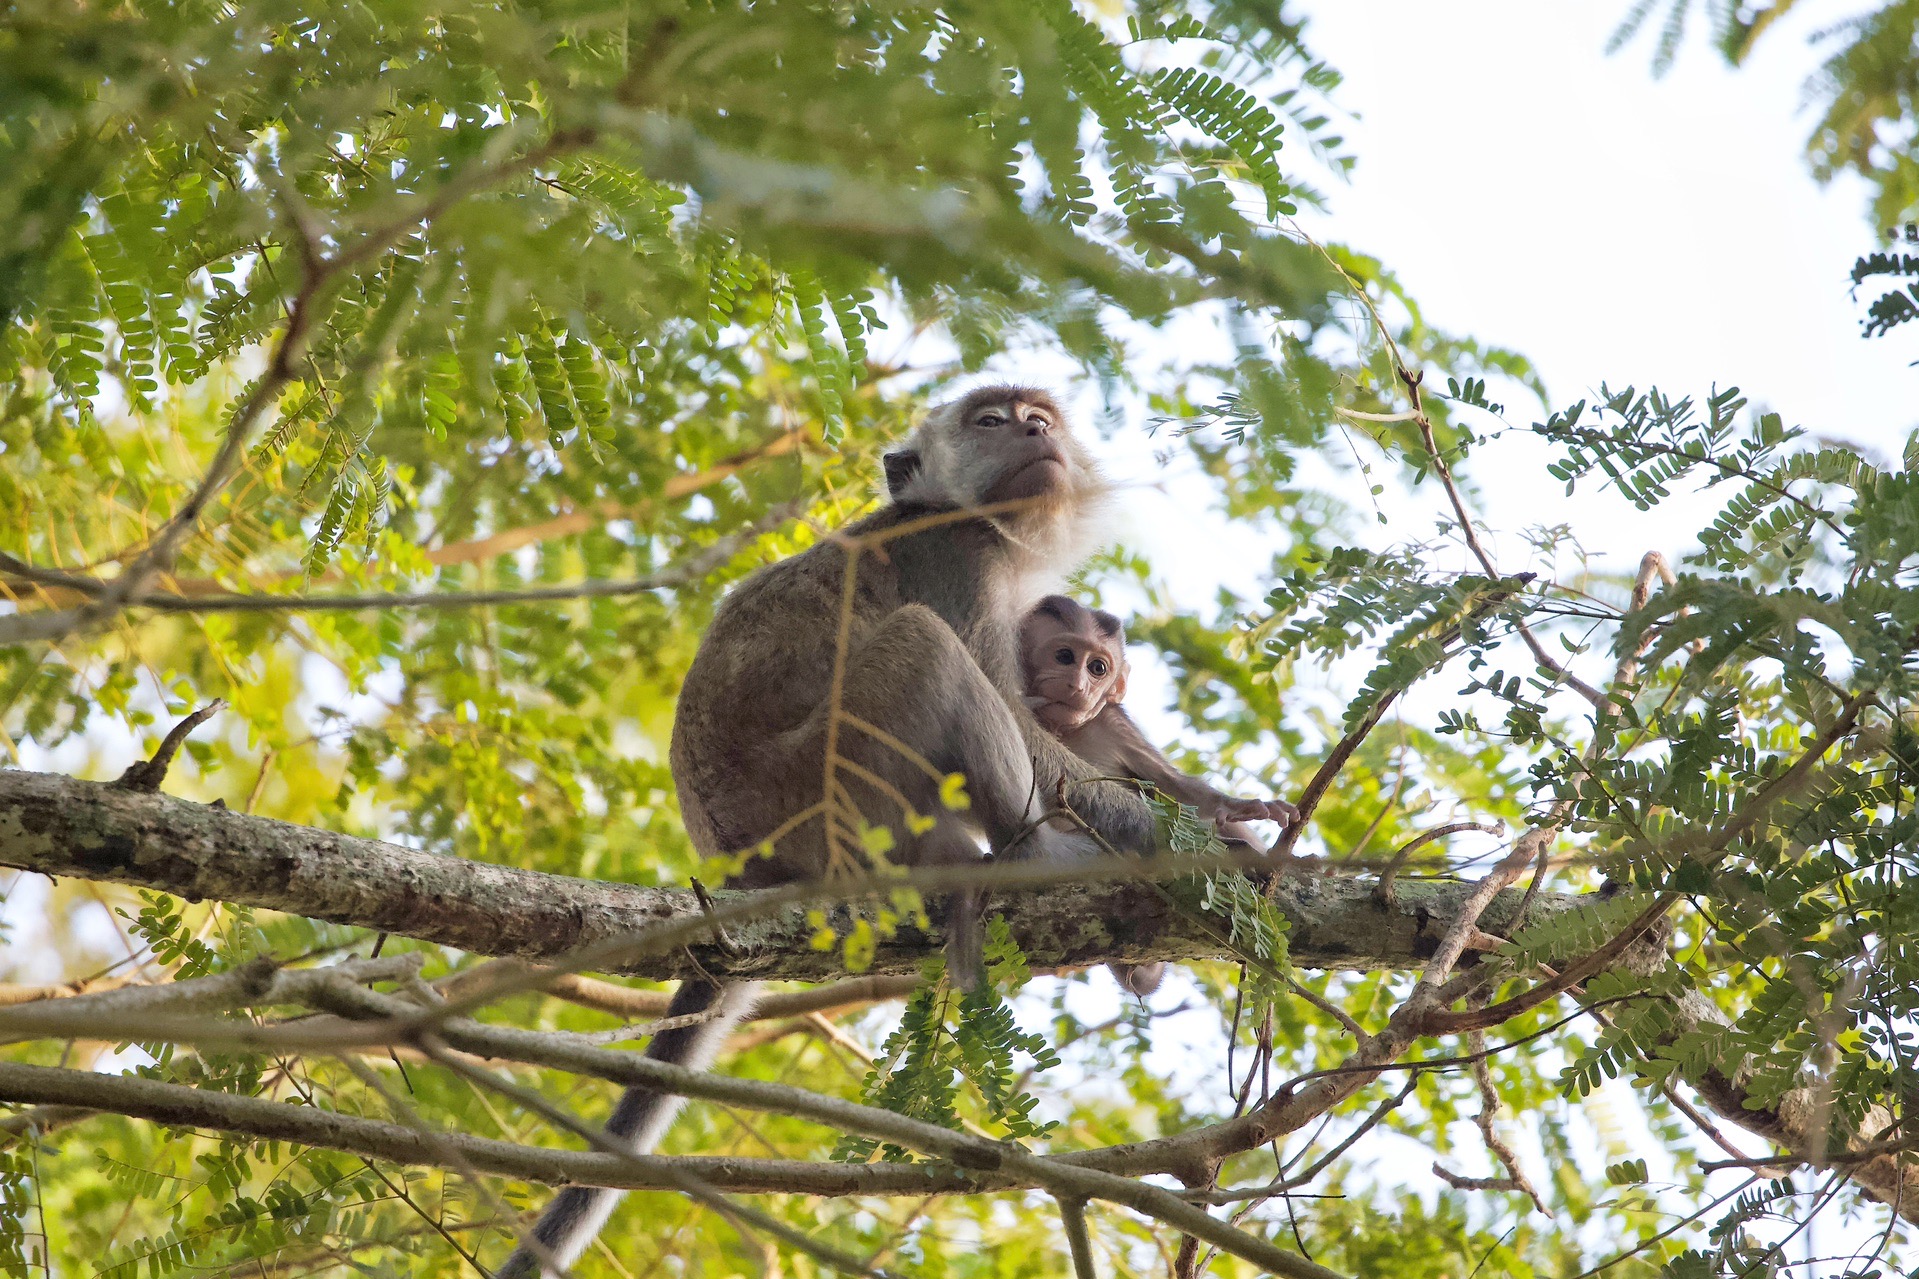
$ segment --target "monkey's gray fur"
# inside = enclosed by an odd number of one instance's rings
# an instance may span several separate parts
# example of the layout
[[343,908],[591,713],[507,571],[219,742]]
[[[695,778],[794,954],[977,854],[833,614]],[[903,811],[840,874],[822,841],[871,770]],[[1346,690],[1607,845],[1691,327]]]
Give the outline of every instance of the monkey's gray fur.
[[[849,541],[876,539],[859,557],[840,702],[837,785],[866,821],[894,829],[897,860],[916,865],[977,862],[981,836],[995,855],[1071,858],[1097,854],[1099,845],[1083,833],[1040,822],[1063,788],[1075,811],[1117,851],[1152,851],[1152,811],[1132,788],[1106,781],[1043,728],[1023,703],[1017,627],[1028,606],[1091,551],[1110,488],[1048,394],[1028,387],[979,388],[935,410],[885,462],[891,503],[802,554],[757,571],[723,601],[685,677],[669,756],[687,829],[696,848],[707,856],[753,849],[822,798],[830,697],[839,642]],[[818,815],[779,835],[771,855],[751,858],[732,887],[763,887],[822,876],[830,862],[825,824]],[[576,1257],[599,1231],[619,1192],[573,1188],[563,1191],[533,1232],[562,1263]],[[980,965],[980,893],[955,893],[946,910],[950,971],[962,983],[976,978]],[[717,999],[729,1014],[690,1037],[655,1036],[649,1057],[703,1066],[751,999],[730,988]],[[634,1089],[621,1102],[615,1131],[637,1152],[649,1151],[663,1133],[676,1102]],[[937,774],[963,773],[971,807],[955,813],[942,807],[938,782],[888,738],[919,754]],[[688,983],[675,996],[674,1013],[708,1007],[712,988]],[[523,1244],[498,1274],[501,1279],[529,1277],[540,1262]],[[934,823],[918,835],[906,829],[894,792]]]

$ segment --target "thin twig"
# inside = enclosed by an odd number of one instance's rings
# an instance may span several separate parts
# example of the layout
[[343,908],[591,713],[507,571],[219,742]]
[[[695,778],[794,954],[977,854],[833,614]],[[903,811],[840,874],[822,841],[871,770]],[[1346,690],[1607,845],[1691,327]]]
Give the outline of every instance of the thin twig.
[[[1397,370],[1411,400],[1416,415],[1414,419],[1433,467],[1450,501],[1464,539],[1488,577],[1498,579],[1502,575],[1480,541],[1454,478],[1436,441],[1433,425],[1423,409],[1421,390],[1422,377],[1400,364]],[[1515,620],[1516,628],[1540,666],[1596,707],[1607,705],[1604,694],[1581,679],[1552,657],[1523,620]]]
[[[890,1279],[893,1272],[868,1266],[864,1260],[827,1245],[754,1208],[733,1201],[695,1176],[674,1170],[679,1190],[725,1216],[741,1234],[750,1238],[746,1225],[773,1235],[829,1267],[848,1274]],[[584,1139],[597,1150],[620,1159],[638,1161],[637,1155],[602,1129],[582,1123],[537,1092],[521,1086],[489,1070],[468,1063],[429,1039],[422,1044],[429,1056],[469,1080],[508,1097],[560,1128]]]
[[1419,1072],[1414,1072],[1398,1092],[1376,1107],[1367,1117],[1327,1152],[1301,1172],[1276,1179],[1260,1187],[1187,1193],[1188,1198],[1211,1204],[1222,1204],[1245,1200],[1263,1200],[1281,1196],[1300,1197],[1293,1193],[1297,1187],[1307,1185],[1395,1110],[1413,1093],[1419,1081]]
[[1390,905],[1393,901],[1392,884],[1396,875],[1413,853],[1422,847],[1439,839],[1467,831],[1474,831],[1502,837],[1506,830],[1504,822],[1496,820],[1488,823],[1466,822],[1451,823],[1422,832],[1395,851],[1380,874],[1374,890],[1376,899],[1384,905]]
[[227,706],[225,699],[218,698],[186,716],[169,731],[149,760],[139,761],[128,767],[114,784],[125,789],[148,792],[158,792],[176,754],[191,732]]
[[[491,1189],[481,1171],[465,1159],[460,1149],[431,1127],[410,1103],[393,1093],[369,1066],[351,1055],[338,1059],[366,1086],[383,1098],[391,1110],[410,1128],[417,1132],[444,1159],[459,1172],[497,1215],[505,1220],[516,1220],[520,1215]],[[451,1236],[437,1220],[422,1213],[422,1217],[485,1279],[490,1279],[489,1273],[467,1249]],[[564,1274],[566,1269],[551,1252],[535,1239],[534,1246],[540,1253],[542,1262]],[[362,1156],[362,1162],[384,1181],[386,1177],[372,1161]],[[309,1106],[313,1105],[312,1096],[306,1096]]]
[[240,593],[217,595],[188,595],[169,592],[151,592],[128,598],[126,606],[180,613],[337,611],[420,609],[453,609],[628,596],[676,587],[700,580],[732,559],[742,548],[797,516],[808,504],[802,499],[776,505],[755,521],[701,549],[683,563],[644,577],[482,591],[433,591],[402,593],[287,595]]

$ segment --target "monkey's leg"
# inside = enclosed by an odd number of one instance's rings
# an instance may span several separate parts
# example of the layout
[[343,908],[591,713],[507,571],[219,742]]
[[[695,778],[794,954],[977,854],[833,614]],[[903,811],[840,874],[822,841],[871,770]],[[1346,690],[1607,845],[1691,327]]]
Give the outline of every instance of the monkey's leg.
[[1035,762],[1039,790],[1049,803],[1061,792],[1078,817],[1094,830],[1106,844],[1118,852],[1146,855],[1155,850],[1153,813],[1136,786],[1102,778],[1101,774],[1139,776],[1131,767],[1098,767],[1071,750],[1033,719],[1026,740],[1028,754]]
[[[969,804],[961,820],[980,829],[995,853],[1009,848],[1044,810],[1046,797],[1038,794],[1023,732],[1007,702],[951,628],[931,609],[911,603],[892,612],[847,656],[835,750],[848,764],[849,788],[863,799],[862,814],[873,823],[901,827],[896,796],[906,798],[921,815],[942,817],[938,780],[927,773],[964,775]],[[830,707],[824,706],[786,737],[780,749],[790,758],[823,761]],[[952,856],[950,839],[936,838],[933,861]]]
[[[800,770],[823,766],[829,734],[840,763],[835,776],[868,824],[892,827],[901,843],[902,860],[911,865],[962,865],[980,862],[983,854],[967,828],[979,829],[994,852],[1005,852],[1024,837],[1046,855],[1064,843],[1091,853],[1097,846],[1083,837],[1034,826],[1045,810],[1020,727],[1010,706],[951,628],[929,608],[909,604],[888,615],[846,658],[838,730],[829,733],[830,707],[824,705],[777,747]],[[980,976],[982,889],[954,891],[946,903],[949,971],[957,984],[970,989]],[[968,807],[956,813],[945,810],[940,779],[954,772],[965,776]],[[933,819],[931,828],[913,831],[900,807],[903,800],[918,817]],[[795,847],[795,860],[807,854]]]

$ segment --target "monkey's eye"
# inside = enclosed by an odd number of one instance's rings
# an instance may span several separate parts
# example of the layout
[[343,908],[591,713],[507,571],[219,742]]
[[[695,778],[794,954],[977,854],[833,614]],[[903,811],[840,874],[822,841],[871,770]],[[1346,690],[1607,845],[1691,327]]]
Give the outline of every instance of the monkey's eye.
[[1108,674],[1109,668],[1107,663],[1103,659],[1095,658],[1088,663],[1088,669],[1095,678],[1103,678]]
[[1072,650],[1068,648],[1060,648],[1054,655],[1056,662],[1061,665],[1073,665],[1075,661],[1075,656]]
[[1049,418],[1042,413],[1035,412],[1028,415],[1025,420],[1029,425],[1035,425],[1043,427],[1050,427],[1051,423]]
[[976,420],[977,425],[984,427],[998,427],[1005,424],[1006,419],[999,413],[989,411],[980,415]]

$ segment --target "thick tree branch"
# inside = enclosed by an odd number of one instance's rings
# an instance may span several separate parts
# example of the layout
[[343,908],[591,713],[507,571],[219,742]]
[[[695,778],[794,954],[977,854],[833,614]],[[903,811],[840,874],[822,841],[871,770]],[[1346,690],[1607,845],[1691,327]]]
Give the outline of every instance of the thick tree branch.
[[[476,951],[540,960],[641,929],[704,918],[693,893],[578,880],[504,868],[237,814],[228,810],[51,775],[0,770],[0,865],[142,885],[195,899],[212,897],[423,938]],[[1190,915],[1141,884],[1064,885],[1010,896],[1002,907],[1036,965],[1068,966],[1112,960],[1221,958],[1216,927],[1197,920],[1197,894],[1174,882],[1169,893]],[[1301,965],[1334,968],[1409,967],[1432,958],[1474,893],[1472,885],[1405,884],[1392,908],[1381,907],[1365,882],[1302,875],[1280,881],[1275,901],[1292,922],[1293,959]],[[1066,1158],[1115,1175],[1178,1170],[1292,1129],[1300,1115],[1323,1113],[1328,1099],[1294,1092],[1256,1114],[1180,1136]],[[810,950],[803,907],[730,929],[731,952],[701,947],[699,963],[720,974],[818,979],[839,974],[838,955]],[[1743,1081],[1712,1076],[1695,1084],[1715,1113],[1795,1150],[1809,1149],[1808,1108],[1794,1093],[1771,1109],[1749,1110]],[[751,1167],[732,1161],[733,1172],[698,1172],[721,1189],[857,1194],[922,1193],[923,1181],[891,1191],[871,1182],[826,1184],[827,1173]],[[892,992],[892,973],[912,972],[940,943],[909,928],[880,946],[870,984],[832,999]],[[607,1176],[592,1156],[535,1152],[489,1169],[551,1183]],[[1883,1155],[1847,1170],[1864,1188],[1890,1202],[1919,1203],[1913,1171]],[[42,1083],[0,1090],[10,1101],[107,1109],[159,1119],[165,1114]],[[288,970],[278,975],[235,973],[216,979],[255,999],[308,994],[314,973]],[[1360,1075],[1399,1058],[1410,1045],[1410,1035],[1387,1035],[1356,1056]],[[690,973],[694,960],[677,952],[634,961],[629,970],[660,979]],[[1675,1007],[1682,1030],[1723,1019],[1711,1002],[1695,995]],[[146,987],[54,1002],[58,1005],[128,998],[145,1014],[162,1012]],[[1492,898],[1485,921],[1495,926],[1519,904],[1517,891]],[[268,1135],[275,1132],[207,1114],[184,1122]],[[375,1154],[371,1147],[288,1132],[288,1138]],[[1579,899],[1542,894],[1534,910],[1562,910]],[[602,1005],[610,991],[595,983],[569,995]],[[960,1192],[999,1188],[998,1178],[954,1186]],[[628,1178],[601,1184],[671,1186]],[[651,1016],[650,1000],[622,1011]],[[414,1148],[423,1138],[396,1128]],[[1348,1095],[1351,1080],[1327,1089]]]
[[[703,916],[692,892],[588,881],[502,867],[260,818],[160,795],[145,795],[55,775],[0,770],[0,864],[47,874],[140,885],[192,900],[223,900],[451,945],[473,953],[551,961],[589,944]],[[1175,881],[1160,891],[1132,882],[1070,884],[1004,895],[997,902],[1035,968],[1076,967],[1104,962],[1223,959],[1221,922],[1202,917],[1198,884]],[[1314,968],[1359,969],[1415,966],[1430,957],[1470,888],[1456,883],[1402,883],[1392,906],[1379,905],[1366,882],[1299,873],[1278,881],[1273,900],[1290,921],[1292,962]],[[840,953],[812,950],[804,906],[798,905],[728,929],[731,947],[699,947],[698,969],[724,976],[820,981],[843,975]],[[939,948],[939,939],[908,926],[879,942],[871,974],[909,974]],[[609,970],[661,980],[694,974],[694,957],[679,950],[637,958]],[[1519,902],[1513,892],[1492,903],[1485,918],[1501,928]],[[1580,898],[1548,894],[1534,903],[1536,913],[1565,909]]]

